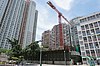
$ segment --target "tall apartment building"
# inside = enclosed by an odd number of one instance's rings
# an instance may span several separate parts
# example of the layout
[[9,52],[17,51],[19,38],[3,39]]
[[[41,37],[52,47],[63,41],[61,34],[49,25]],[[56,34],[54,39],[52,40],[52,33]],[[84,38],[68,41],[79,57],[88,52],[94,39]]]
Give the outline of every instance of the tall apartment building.
[[49,47],[50,49],[51,44],[50,46],[51,42],[50,40],[51,38],[51,31],[49,30],[45,31],[42,33],[42,45],[45,47]]
[[[49,43],[49,48],[52,50],[64,49],[64,45],[62,48],[60,45],[60,37],[59,32],[60,34],[59,28],[59,24],[57,25],[55,25],[52,29],[51,31],[47,32],[49,35],[49,40],[48,38],[49,42],[48,45]],[[63,44],[66,45],[70,45],[70,39],[69,36],[70,38],[69,32],[70,34],[69,29],[70,29],[69,25],[68,25],[64,23],[62,23],[62,27],[63,39]],[[47,42],[48,41],[44,40],[43,43]],[[45,32],[45,34],[46,34],[46,33]],[[46,39],[46,38],[45,37],[45,39]]]
[[36,9],[35,16],[34,23],[33,32],[33,36],[32,41],[34,42],[36,37],[36,33],[37,23],[38,15],[38,11]]
[[82,17],[75,17],[77,18],[72,18],[74,19],[70,20],[71,25],[72,24],[70,27],[70,31],[71,43],[73,46],[78,45],[79,45],[78,30],[77,26],[80,24],[79,19],[80,18]]
[[4,18],[6,10],[8,6],[7,6],[9,2],[8,0],[0,0],[0,26],[1,28],[2,21]]
[[25,3],[25,8],[24,9],[22,21],[21,26],[19,38],[19,45],[20,43],[22,47],[25,48],[25,47],[33,42],[33,40],[35,40],[36,31],[37,19],[38,11],[36,10],[36,6],[35,2],[31,0],[27,0]]
[[37,23],[37,19],[38,11],[36,11],[36,5],[34,1],[30,0],[24,1],[26,0],[0,0],[0,47],[3,48],[10,49],[11,47],[11,46],[7,40],[7,38],[11,39],[12,40],[14,38],[18,40],[19,40],[19,45],[20,43],[22,47],[24,47],[28,44],[30,44],[34,39],[35,41],[36,27]]
[[87,61],[86,57],[89,56],[93,57],[95,61],[95,62],[100,64],[100,12],[97,12],[86,16],[84,16],[79,19],[80,23],[81,24],[77,26],[78,30],[79,44],[80,44],[81,54],[83,59],[83,63],[86,63]]
[[11,39],[14,38],[18,39],[18,36],[20,28],[23,11],[24,5],[24,0],[0,0],[0,25],[1,23],[0,28],[0,47],[2,48],[6,48],[7,49],[11,48],[9,42],[8,44],[7,38]]

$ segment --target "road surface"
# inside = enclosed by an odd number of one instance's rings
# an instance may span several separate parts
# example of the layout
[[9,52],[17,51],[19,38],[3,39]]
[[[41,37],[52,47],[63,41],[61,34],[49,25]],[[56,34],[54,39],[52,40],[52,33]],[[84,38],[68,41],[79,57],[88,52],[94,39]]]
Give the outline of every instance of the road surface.
[[[89,65],[56,65],[46,64],[42,64],[42,66],[91,66]],[[40,66],[40,64],[34,64],[32,65],[18,65],[21,66]],[[98,66],[100,65],[96,65],[94,66]]]
[[[54,65],[46,64],[42,64],[42,66],[67,66],[65,65]],[[31,65],[19,65],[20,66],[40,66],[40,64],[33,64]],[[17,66],[18,66],[18,65],[17,65]]]

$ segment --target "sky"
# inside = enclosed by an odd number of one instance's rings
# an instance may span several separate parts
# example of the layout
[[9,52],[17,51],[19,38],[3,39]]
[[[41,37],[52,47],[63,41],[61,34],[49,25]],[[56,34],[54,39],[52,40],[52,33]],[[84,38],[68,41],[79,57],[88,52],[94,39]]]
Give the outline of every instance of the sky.
[[[38,14],[37,27],[36,36],[36,40],[41,40],[42,34],[43,32],[47,30],[51,30],[52,29],[54,25],[58,24],[58,16],[56,12],[46,3],[49,1],[51,1],[62,14],[69,20],[73,19],[73,18],[81,16],[85,16],[93,13],[94,12],[100,12],[100,0],[32,0],[36,2],[36,9],[38,10]],[[62,18],[62,22],[66,22],[63,20]]]

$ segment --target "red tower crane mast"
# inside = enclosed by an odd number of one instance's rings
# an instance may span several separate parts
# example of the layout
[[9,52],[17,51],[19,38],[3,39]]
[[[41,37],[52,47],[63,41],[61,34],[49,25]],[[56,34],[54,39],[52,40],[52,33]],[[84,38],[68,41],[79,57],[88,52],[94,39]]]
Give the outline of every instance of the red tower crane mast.
[[47,3],[50,7],[56,11],[58,15],[59,25],[59,29],[60,33],[59,31],[60,35],[59,33],[60,37],[59,35],[60,39],[60,46],[63,47],[64,45],[63,39],[62,26],[61,21],[61,17],[67,22],[71,25],[71,24],[62,14],[50,1],[47,2]]

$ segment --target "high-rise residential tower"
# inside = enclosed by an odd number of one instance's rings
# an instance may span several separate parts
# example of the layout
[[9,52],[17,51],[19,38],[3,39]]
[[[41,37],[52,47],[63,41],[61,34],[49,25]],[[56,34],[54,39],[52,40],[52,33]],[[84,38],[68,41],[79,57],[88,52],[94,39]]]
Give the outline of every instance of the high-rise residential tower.
[[[27,0],[26,2],[25,0],[25,6],[24,10],[23,15],[21,26],[19,38],[19,45],[20,43],[22,47],[25,48],[25,47],[33,42],[34,39],[35,41],[36,27],[37,23],[37,19],[38,11],[36,11],[36,6],[35,2],[31,0]],[[33,34],[34,34],[34,35],[33,36]]]
[[37,23],[38,15],[38,11],[36,9],[35,16],[34,23],[33,32],[33,36],[32,41],[34,42],[36,37],[36,33]]
[[71,27],[70,25],[70,31],[71,43],[73,46],[78,45],[79,45],[78,30],[77,26],[80,24],[79,19],[80,18],[82,17],[77,17],[75,18],[74,18],[71,20],[70,21],[72,25]]
[[0,0],[0,47],[3,48],[10,49],[11,47],[10,43],[7,41],[7,38],[11,39],[12,41],[14,37],[15,39],[19,40],[19,44],[23,47],[24,47],[29,44],[33,41],[35,40],[36,31],[37,19],[38,11],[34,8],[36,8],[36,5],[34,1],[30,0],[24,1],[26,0]]
[[0,28],[0,47],[2,48],[6,48],[7,49],[11,48],[10,44],[8,43],[7,38],[12,39],[13,38],[18,39],[19,32],[22,18],[23,11],[24,5],[24,0],[0,0],[0,25],[1,23]]
[[[42,42],[43,40],[42,44],[45,45],[46,43],[49,47],[49,49],[54,50],[58,50],[62,49],[61,50],[65,48],[63,47],[71,44],[70,43],[70,33],[69,35],[70,31],[69,33],[70,29],[69,31],[70,27],[70,26],[64,23],[62,23],[62,27],[63,37],[63,44],[65,45],[62,47],[60,46],[60,42],[59,29],[59,24],[54,26],[51,31],[45,31],[42,35]],[[47,42],[47,40],[48,40],[48,41]]]
[[64,46],[65,46],[70,45],[70,33],[69,35],[70,31],[69,33],[70,29],[69,31],[70,27],[70,26],[65,23],[62,23],[62,28],[63,42],[64,45],[62,48],[60,45],[60,40],[59,31],[60,33],[59,28],[59,24],[54,26],[51,31],[51,41],[52,47],[51,48],[55,50],[60,49],[64,49]]
[[0,28],[1,26],[1,25],[5,15],[9,2],[9,0],[0,0]]

